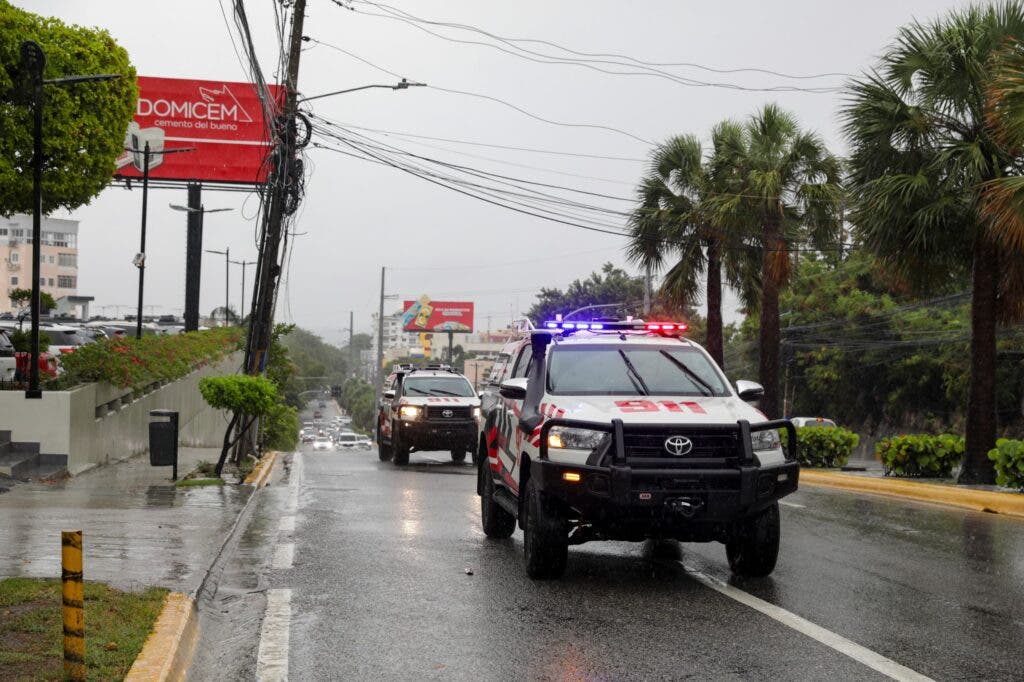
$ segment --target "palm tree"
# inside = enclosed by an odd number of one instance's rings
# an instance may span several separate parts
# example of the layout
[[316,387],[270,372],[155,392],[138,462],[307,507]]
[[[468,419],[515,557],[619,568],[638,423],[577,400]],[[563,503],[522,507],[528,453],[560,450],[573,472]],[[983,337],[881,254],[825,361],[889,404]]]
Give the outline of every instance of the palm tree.
[[743,127],[741,138],[731,143],[721,162],[732,169],[729,190],[715,195],[712,201],[716,222],[729,232],[747,237],[733,246],[753,248],[760,257],[759,375],[765,391],[760,408],[770,417],[779,417],[779,362],[780,342],[779,295],[786,285],[792,270],[792,256],[803,246],[809,244],[819,248],[833,248],[841,226],[842,190],[840,180],[841,164],[816,134],[801,130],[795,117],[770,103],[752,116]]
[[[1024,7],[1019,0],[955,11],[929,24],[913,23],[903,28],[876,68],[852,84],[849,104],[844,108],[845,130],[851,144],[850,181],[853,203],[852,217],[862,240],[888,267],[920,286],[946,286],[969,275],[972,283],[971,339],[971,374],[967,414],[965,454],[960,483],[993,483],[994,473],[986,452],[994,446],[997,428],[995,395],[997,322],[1000,315],[999,295],[1017,288],[1005,288],[1008,260],[999,246],[1014,246],[1008,221],[998,219],[1000,191],[1008,189],[1006,176],[1021,176],[1018,153],[1007,148],[986,119],[987,112],[999,119],[999,110],[989,111],[987,89],[994,87],[993,60],[1008,42],[1024,39]],[[999,188],[986,205],[982,198],[992,182]]]
[[[639,204],[630,217],[630,240],[627,246],[627,256],[631,261],[651,270],[660,270],[671,262],[662,287],[663,292],[676,300],[690,303],[705,289],[707,306],[707,351],[720,366],[724,364],[722,308],[723,264],[728,282],[739,285],[744,278],[742,267],[732,258],[726,235],[713,219],[709,206],[710,197],[727,188],[735,168],[724,161],[729,156],[728,151],[742,135],[741,127],[726,120],[718,125],[712,131],[712,150],[707,159],[700,141],[693,135],[672,137],[653,151],[647,175],[642,178],[638,191]],[[742,293],[749,288],[740,285]]]

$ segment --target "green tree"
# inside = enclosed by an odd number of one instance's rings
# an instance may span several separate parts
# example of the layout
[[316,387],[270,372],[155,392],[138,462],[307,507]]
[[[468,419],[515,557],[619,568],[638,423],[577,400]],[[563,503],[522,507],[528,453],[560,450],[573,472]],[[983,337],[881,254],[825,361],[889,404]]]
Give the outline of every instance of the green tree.
[[86,203],[108,184],[115,169],[115,159],[122,153],[125,133],[134,111],[137,95],[134,70],[127,53],[106,31],[66,25],[57,19],[42,17],[14,7],[4,0],[0,0],[0,215],[31,212],[32,117],[27,98],[27,80],[21,66],[20,48],[23,41],[33,40],[40,44],[47,56],[44,78],[50,79],[74,75],[103,74],[120,74],[122,78],[112,81],[44,86],[45,107],[43,124],[45,165],[43,175],[43,213],[49,213],[59,208],[74,209]]
[[659,145],[652,153],[649,167],[638,188],[639,204],[630,217],[631,234],[626,254],[630,260],[652,270],[660,270],[672,261],[664,279],[663,294],[690,306],[703,289],[706,294],[707,312],[706,347],[719,366],[723,364],[722,285],[724,260],[730,284],[743,291],[743,256],[749,255],[748,249],[732,249],[709,201],[719,193],[726,192],[735,184],[736,167],[730,163],[732,151],[742,140],[742,128],[727,120],[712,130],[712,151],[706,156],[699,140],[693,135],[676,136]]
[[[32,294],[31,289],[19,288],[9,289],[8,297],[13,308],[22,308],[18,315],[19,319],[23,318],[29,311]],[[56,302],[52,295],[44,291],[40,291],[40,303],[42,311],[47,311],[56,308]]]
[[1024,5],[1015,0],[957,10],[929,24],[915,22],[902,28],[876,69],[853,83],[849,103],[844,110],[845,130],[851,144],[850,182],[854,207],[852,218],[864,243],[888,266],[922,289],[972,272],[970,386],[967,402],[966,447],[960,483],[992,483],[996,477],[986,453],[996,445],[996,336],[999,317],[1016,312],[1016,305],[1000,305],[1001,295],[1011,300],[1020,284],[1020,255],[999,252],[1014,241],[1000,241],[999,227],[1006,226],[981,208],[984,189],[1005,176],[1020,176],[1020,159],[985,124],[988,111],[986,91],[994,85],[992,66],[999,51],[1009,42],[1024,40]]
[[735,182],[730,184],[731,191],[716,195],[712,201],[718,222],[735,234],[747,236],[760,250],[759,378],[765,390],[760,408],[770,417],[780,416],[779,391],[780,334],[779,297],[789,281],[795,249],[810,244],[819,248],[833,248],[841,226],[842,189],[840,183],[840,163],[816,134],[801,130],[794,116],[770,103],[753,115],[742,128],[742,137],[723,152],[720,163],[733,168]]
[[271,380],[263,376],[232,375],[228,376],[207,377],[200,380],[199,389],[205,401],[213,408],[232,411],[232,417],[226,430],[220,455],[215,470],[216,475],[220,477],[230,449],[242,438],[259,417],[272,413],[280,403],[278,398],[277,387]]

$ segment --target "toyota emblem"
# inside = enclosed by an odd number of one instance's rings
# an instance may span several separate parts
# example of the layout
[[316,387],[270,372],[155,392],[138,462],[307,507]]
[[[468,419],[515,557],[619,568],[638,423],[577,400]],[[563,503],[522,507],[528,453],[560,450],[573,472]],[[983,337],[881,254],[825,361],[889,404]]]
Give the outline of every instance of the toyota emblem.
[[446,418],[451,418],[454,414],[454,413],[451,409],[447,409],[442,411],[442,416]]
[[670,454],[677,457],[686,455],[692,451],[693,447],[693,443],[689,438],[682,436],[671,436],[664,441],[664,449]]

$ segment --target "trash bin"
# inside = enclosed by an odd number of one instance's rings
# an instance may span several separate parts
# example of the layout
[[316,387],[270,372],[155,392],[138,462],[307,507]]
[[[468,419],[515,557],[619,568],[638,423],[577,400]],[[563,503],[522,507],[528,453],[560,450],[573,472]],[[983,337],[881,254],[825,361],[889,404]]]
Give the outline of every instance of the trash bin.
[[152,420],[149,425],[149,442],[150,462],[151,466],[173,466],[172,480],[176,480],[177,476],[178,450],[178,421],[179,413],[171,410],[157,409],[149,412],[151,418],[166,418],[166,420]]

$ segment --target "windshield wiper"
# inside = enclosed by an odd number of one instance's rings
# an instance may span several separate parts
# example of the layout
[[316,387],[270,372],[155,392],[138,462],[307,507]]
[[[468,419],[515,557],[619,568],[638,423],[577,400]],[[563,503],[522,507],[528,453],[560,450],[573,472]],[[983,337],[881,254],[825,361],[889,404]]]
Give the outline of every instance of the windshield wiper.
[[440,395],[445,395],[457,397],[468,397],[458,393],[441,389],[434,388],[429,390],[431,394]]
[[702,393],[707,396],[713,396],[715,393],[714,389],[702,378],[698,375],[690,368],[667,351],[663,350],[658,351],[683,372],[702,389]]
[[622,358],[629,372],[630,379],[636,389],[643,395],[650,395],[649,389],[637,370],[623,350],[619,348],[618,352]]
[[421,389],[415,387],[409,386],[410,387],[406,387],[406,391],[414,391],[421,395],[430,395],[430,393]]

